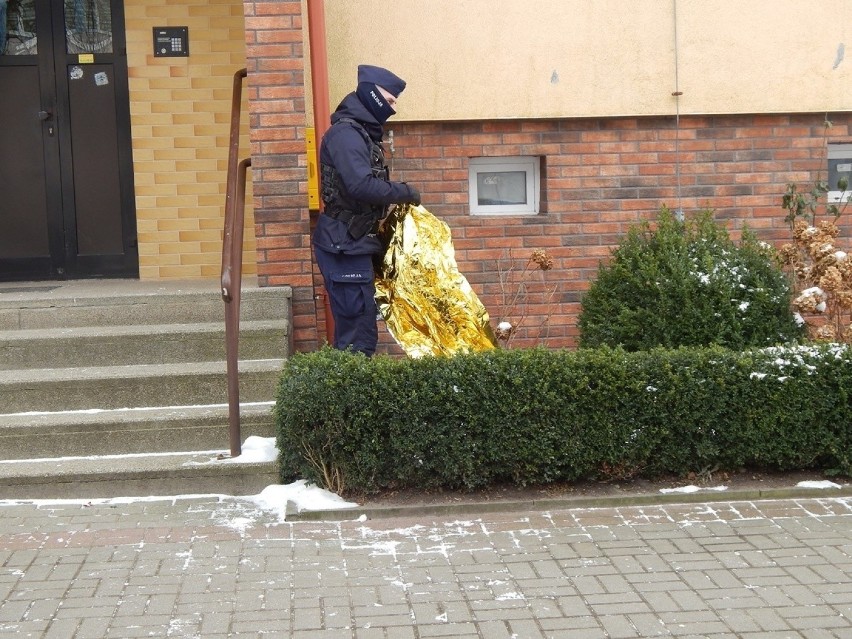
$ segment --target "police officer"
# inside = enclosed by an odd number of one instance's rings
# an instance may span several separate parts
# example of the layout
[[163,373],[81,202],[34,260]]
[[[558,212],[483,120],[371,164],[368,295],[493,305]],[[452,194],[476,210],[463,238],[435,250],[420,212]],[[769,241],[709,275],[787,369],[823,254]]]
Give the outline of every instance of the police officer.
[[385,251],[376,233],[379,223],[385,216],[389,205],[407,203],[420,204],[420,193],[407,183],[390,181],[382,143],[383,125],[395,112],[394,105],[407,83],[389,71],[376,66],[359,65],[357,90],[345,97],[331,116],[331,126],[323,137],[320,150],[321,188],[324,210],[319,217],[312,238],[317,262],[323,276],[335,326],[333,347],[343,350],[350,348],[370,356],[375,352],[378,336],[376,314],[373,257]]

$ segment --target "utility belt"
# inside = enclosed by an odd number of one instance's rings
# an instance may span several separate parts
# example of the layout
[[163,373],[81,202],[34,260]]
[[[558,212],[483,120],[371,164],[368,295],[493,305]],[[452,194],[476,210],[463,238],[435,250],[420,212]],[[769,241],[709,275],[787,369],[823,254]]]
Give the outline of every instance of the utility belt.
[[[376,233],[378,229],[378,222],[385,215],[387,207],[380,205],[371,205],[353,200],[345,195],[341,186],[337,172],[333,166],[322,163],[321,168],[321,196],[325,206],[324,214],[347,225],[348,233],[355,241],[370,233]],[[381,167],[373,168],[387,179],[387,170]]]
[[322,214],[346,224],[348,233],[353,239],[357,240],[367,234],[377,232],[379,220],[371,215],[361,214],[357,214],[345,209],[331,210],[326,209]]
[[322,212],[332,219],[338,220],[343,223],[347,224],[354,218],[358,216],[351,211],[345,210],[331,210],[327,209]]

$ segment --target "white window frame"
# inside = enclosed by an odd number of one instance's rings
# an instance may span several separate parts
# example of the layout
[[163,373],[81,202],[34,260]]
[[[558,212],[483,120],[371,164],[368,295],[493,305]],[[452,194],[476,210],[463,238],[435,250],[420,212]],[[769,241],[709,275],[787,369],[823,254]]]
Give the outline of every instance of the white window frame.
[[[535,215],[539,213],[540,207],[540,184],[541,158],[537,156],[508,156],[504,157],[475,157],[469,159],[469,202],[471,215]],[[489,205],[478,205],[478,174],[489,172],[511,172],[523,171],[526,175],[526,184],[527,202],[523,204]]]
[[[827,160],[843,160],[843,164],[849,163],[852,164],[852,144],[837,144],[833,143],[828,145],[827,156]],[[828,184],[827,203],[839,203],[848,202],[852,193],[852,188],[849,188],[845,191],[838,191],[836,182]],[[852,181],[849,182],[852,186]]]

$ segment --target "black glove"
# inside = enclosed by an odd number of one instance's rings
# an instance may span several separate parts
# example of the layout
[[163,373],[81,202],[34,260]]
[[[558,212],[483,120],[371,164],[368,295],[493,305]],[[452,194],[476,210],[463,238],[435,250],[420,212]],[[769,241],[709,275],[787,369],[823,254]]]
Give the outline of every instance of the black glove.
[[414,187],[408,184],[405,185],[408,187],[410,193],[408,198],[404,203],[410,203],[417,206],[421,205],[421,196],[418,190]]

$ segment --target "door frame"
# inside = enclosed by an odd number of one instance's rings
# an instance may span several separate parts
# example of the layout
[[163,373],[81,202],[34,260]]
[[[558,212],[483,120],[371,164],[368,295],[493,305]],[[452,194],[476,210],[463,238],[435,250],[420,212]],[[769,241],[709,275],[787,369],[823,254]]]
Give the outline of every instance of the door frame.
[[[139,278],[139,264],[132,151],[132,140],[124,7],[124,0],[110,0],[112,24],[112,54],[94,53],[93,58],[66,53],[64,2],[53,0],[35,0],[38,44],[37,62],[41,109],[53,115],[42,122],[42,134],[48,234],[49,258],[37,257],[0,260],[0,280],[34,280],[104,278]],[[89,62],[111,65],[114,85],[120,205],[122,254],[110,255],[79,255],[78,250],[71,122],[71,110],[68,68],[76,56],[81,67]],[[1,56],[0,65],[19,66],[24,60],[15,60],[16,56]],[[50,126],[55,127],[55,136],[48,133]]]

